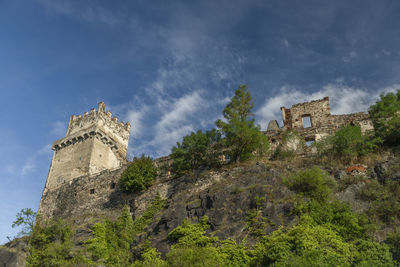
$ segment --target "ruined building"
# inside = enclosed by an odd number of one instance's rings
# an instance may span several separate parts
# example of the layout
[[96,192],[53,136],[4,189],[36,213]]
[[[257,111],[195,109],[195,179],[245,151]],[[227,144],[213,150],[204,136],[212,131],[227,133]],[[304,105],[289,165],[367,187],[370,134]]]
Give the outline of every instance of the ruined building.
[[341,127],[347,125],[360,125],[362,133],[368,132],[373,130],[373,126],[368,114],[363,112],[341,115],[334,115],[330,113],[329,97],[325,97],[321,99],[308,102],[296,104],[289,108],[281,107],[283,126],[281,129],[276,120],[270,120],[266,133],[269,137],[272,144],[272,148],[275,148],[281,141],[282,134],[292,129],[296,131],[304,140],[306,144],[309,144],[320,139],[325,136],[332,135]]
[[[40,204],[38,212],[42,219],[57,218],[89,218],[93,215],[111,217],[119,215],[123,206],[128,204],[132,211],[143,210],[144,202],[137,200],[135,195],[127,195],[121,192],[117,185],[122,172],[126,169],[126,157],[130,127],[129,123],[124,124],[111,116],[111,112],[106,112],[104,103],[100,102],[97,110],[92,109],[89,113],[85,112],[83,116],[71,116],[66,135],[67,136],[53,143],[54,154]],[[296,139],[290,145],[302,148],[295,152],[305,155],[313,148],[305,146],[303,142],[313,142],[325,136],[334,134],[342,126],[352,124],[359,124],[364,133],[374,129],[367,113],[362,112],[344,115],[334,115],[330,114],[329,97],[318,100],[294,105],[290,108],[282,107],[283,128],[279,126],[276,120],[270,121],[265,134],[270,138],[272,150],[282,144],[282,137],[292,129],[297,131],[301,140]],[[170,164],[170,157],[165,157],[155,160],[156,165]],[[162,191],[165,195],[167,190]]]
[[[126,162],[126,157],[130,131],[130,124],[119,122],[117,118],[113,117],[110,111],[105,111],[105,104],[101,101],[97,108],[78,116],[72,115],[70,119],[66,135],[65,137],[54,142],[52,146],[54,152],[50,168],[41,201],[38,213],[47,217],[51,217],[51,213],[55,204],[57,195],[66,187],[70,185],[76,180],[84,181],[84,184],[89,185],[89,180],[93,180],[93,177],[99,176],[101,172],[120,169]],[[99,184],[106,183],[109,189],[108,182],[115,185],[115,181],[108,181],[106,177],[104,182],[97,179],[97,187]],[[83,193],[84,195],[96,192],[94,187]],[[77,198],[80,190],[74,190],[76,191],[72,197]]]

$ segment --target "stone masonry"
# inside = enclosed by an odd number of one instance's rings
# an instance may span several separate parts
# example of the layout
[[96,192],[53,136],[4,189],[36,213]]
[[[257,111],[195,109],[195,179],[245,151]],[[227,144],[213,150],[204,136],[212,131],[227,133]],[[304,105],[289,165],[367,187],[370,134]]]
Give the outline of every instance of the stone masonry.
[[44,215],[46,209],[50,208],[54,204],[55,200],[47,197],[58,191],[57,189],[71,183],[79,177],[90,177],[105,170],[120,169],[125,162],[130,131],[130,124],[119,122],[117,118],[113,117],[110,111],[105,111],[105,104],[101,101],[97,108],[78,116],[72,115],[69,122],[66,137],[54,142],[52,146],[54,152],[49,172],[43,193],[38,214]]
[[308,102],[296,104],[289,108],[281,107],[282,119],[284,124],[282,128],[280,128],[276,120],[271,120],[265,133],[270,139],[273,150],[280,142],[282,133],[291,129],[296,130],[306,143],[316,141],[328,135],[332,135],[343,126],[348,125],[360,125],[362,133],[373,131],[373,125],[367,113],[361,112],[351,114],[339,115],[332,115],[330,112],[329,97],[325,97],[321,99]]
[[[126,156],[130,127],[129,123],[118,123],[117,118],[111,118],[111,112],[106,112],[104,102],[99,102],[98,110],[92,109],[89,113],[85,112],[83,116],[71,116],[66,137],[54,142],[53,146],[54,154],[40,204],[38,212],[42,219],[61,218],[65,219],[96,216],[114,217],[118,215],[124,205],[128,204],[131,208],[131,212],[135,210],[140,211],[138,207],[145,204],[134,195],[125,195],[118,187],[118,181],[126,167]],[[325,136],[334,134],[342,126],[352,124],[359,124],[363,132],[373,131],[373,126],[368,114],[362,112],[343,115],[330,115],[329,97],[318,100],[297,104],[289,108],[281,107],[284,125],[280,128],[276,120],[271,120],[265,133],[269,138],[273,150],[281,143],[283,134],[291,129],[296,130],[304,141],[315,141]],[[162,169],[164,165],[169,166],[172,162],[168,156],[154,160],[154,163]],[[310,147],[303,147],[300,154],[307,155],[312,152]],[[167,167],[164,174],[165,178],[170,179],[170,174]],[[291,144],[297,146],[305,143],[297,140]]]

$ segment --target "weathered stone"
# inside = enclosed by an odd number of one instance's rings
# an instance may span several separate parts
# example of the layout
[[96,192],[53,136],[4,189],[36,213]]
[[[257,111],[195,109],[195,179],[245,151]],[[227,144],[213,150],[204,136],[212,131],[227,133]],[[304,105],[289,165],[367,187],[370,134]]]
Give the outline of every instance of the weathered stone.
[[386,177],[388,170],[388,164],[386,163],[382,163],[377,165],[376,165],[374,169],[377,176],[378,181],[382,184],[386,183]]
[[301,154],[307,156],[316,154],[316,148],[311,146],[313,142],[317,141],[326,136],[333,135],[341,127],[347,125],[359,125],[363,133],[373,131],[373,125],[367,113],[360,112],[351,114],[339,115],[332,115],[330,112],[329,97],[325,97],[321,99],[308,102],[295,104],[290,108],[281,107],[282,119],[284,124],[283,128],[278,131],[271,129],[276,129],[274,121],[270,121],[267,131],[264,133],[269,137],[271,144],[271,149],[274,150],[281,145],[285,148],[289,144],[283,144],[282,140],[282,136],[287,130],[294,129],[303,140],[305,145],[304,149],[296,149],[296,154]]
[[339,180],[340,180],[344,179],[347,175],[348,174],[344,171],[342,170],[338,170],[340,171],[337,171],[334,175],[335,178]]

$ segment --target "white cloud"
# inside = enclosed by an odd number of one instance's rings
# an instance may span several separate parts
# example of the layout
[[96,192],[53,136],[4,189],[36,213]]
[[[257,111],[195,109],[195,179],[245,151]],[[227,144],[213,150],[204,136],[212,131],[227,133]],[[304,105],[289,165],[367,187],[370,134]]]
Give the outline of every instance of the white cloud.
[[65,136],[67,128],[67,124],[65,122],[61,121],[56,121],[51,124],[51,128],[50,132],[58,138],[61,138]]
[[21,171],[21,175],[24,176],[32,172],[36,169],[36,163],[39,157],[45,155],[49,156],[52,154],[51,145],[49,144],[47,144],[28,157],[22,167]]
[[383,93],[394,92],[400,89],[400,85],[396,84],[388,87],[378,89],[373,93],[364,89],[357,88],[346,86],[342,84],[328,84],[318,91],[310,93],[305,93],[294,87],[285,86],[280,89],[280,93],[267,99],[266,100],[263,106],[256,111],[257,120],[263,129],[265,129],[269,121],[274,119],[278,120],[281,127],[283,124],[281,117],[280,107],[284,106],[287,108],[294,104],[313,100],[320,99],[326,96],[330,97],[331,114],[345,114],[357,112],[366,112],[369,106],[379,99],[379,95]]
[[[205,108],[207,104],[201,95],[201,91],[194,91],[194,92],[183,96],[171,104],[171,108],[162,116],[160,121],[156,124],[155,128],[156,134],[151,144],[158,148],[158,154],[168,154],[172,146],[185,135],[195,130],[194,121],[190,120],[194,117],[201,117],[201,108]],[[199,114],[195,113],[199,112]]]
[[136,138],[142,136],[144,127],[143,121],[146,114],[149,110],[148,106],[144,106],[139,110],[133,109],[129,109],[126,116],[125,115],[125,120],[129,122],[131,125],[131,136],[133,136]]

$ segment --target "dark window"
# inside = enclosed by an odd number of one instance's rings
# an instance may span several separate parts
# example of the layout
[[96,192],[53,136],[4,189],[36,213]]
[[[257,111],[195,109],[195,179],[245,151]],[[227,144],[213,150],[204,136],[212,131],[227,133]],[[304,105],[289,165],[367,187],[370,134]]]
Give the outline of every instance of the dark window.
[[305,139],[305,143],[307,147],[310,147],[315,141],[315,137],[306,137]]
[[308,128],[312,127],[311,116],[309,115],[304,115],[303,117],[302,115],[303,126],[304,128]]
[[116,183],[114,182],[112,183],[111,183],[110,187],[111,189],[115,189],[116,185]]
[[94,194],[95,193],[95,189],[90,189],[90,194]]

